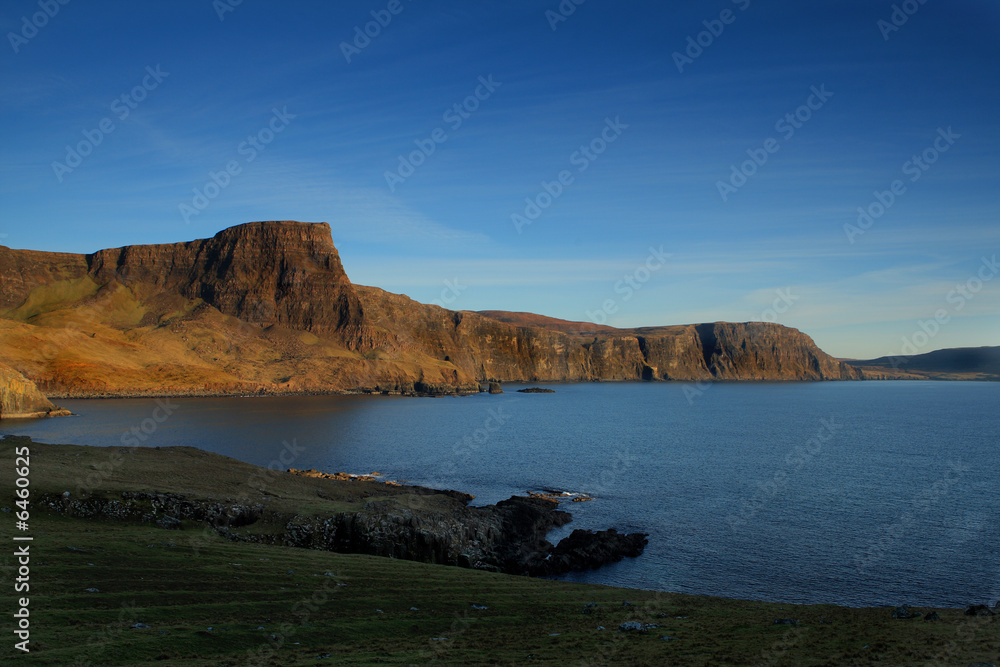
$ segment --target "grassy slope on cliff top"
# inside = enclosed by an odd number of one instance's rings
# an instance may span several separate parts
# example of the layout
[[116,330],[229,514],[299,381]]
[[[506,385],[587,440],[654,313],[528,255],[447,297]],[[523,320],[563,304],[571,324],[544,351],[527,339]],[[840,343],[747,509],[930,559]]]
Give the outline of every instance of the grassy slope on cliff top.
[[[101,665],[276,665],[369,664],[516,665],[546,664],[635,665],[953,665],[995,660],[1000,651],[1000,626],[995,619],[966,617],[958,610],[940,610],[941,621],[893,620],[888,609],[852,609],[832,606],[762,603],[564,583],[366,556],[229,542],[188,521],[180,532],[140,524],[68,518],[34,504],[31,517],[31,654],[15,652],[10,615],[15,611],[13,548],[3,549],[0,604],[7,621],[0,659],[4,664]],[[122,461],[103,477],[98,495],[125,489],[171,491],[193,498],[240,498],[254,493],[243,487],[254,467],[190,448],[122,450],[30,444],[32,494],[71,492],[103,462]],[[280,473],[267,486],[274,503],[311,513],[356,507],[370,494],[405,495],[407,491],[383,485],[298,478]],[[0,507],[14,507],[14,444],[25,444],[9,438],[0,443]],[[617,633],[618,624],[630,620],[660,624],[644,636]],[[0,538],[9,546],[15,530],[13,513],[0,513]],[[798,626],[773,625],[776,618],[797,618]],[[592,615],[582,614],[585,603],[601,605]]]

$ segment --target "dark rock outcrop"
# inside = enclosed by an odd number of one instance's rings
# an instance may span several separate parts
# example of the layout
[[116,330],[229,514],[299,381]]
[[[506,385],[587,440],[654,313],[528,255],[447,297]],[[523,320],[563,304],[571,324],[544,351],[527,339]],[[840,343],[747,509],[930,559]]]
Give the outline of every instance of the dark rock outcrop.
[[524,575],[539,573],[537,565],[554,547],[544,539],[549,531],[570,521],[570,514],[556,509],[556,503],[532,498],[513,497],[495,505],[483,507],[441,508],[417,503],[410,507],[383,501],[370,502],[359,512],[339,513],[328,518],[310,517],[293,517],[286,525],[281,541],[284,545],[328,550],[345,553],[359,553]]
[[120,498],[86,497],[63,496],[58,499],[43,497],[40,503],[52,509],[80,518],[101,518],[121,521],[132,520],[155,523],[164,528],[177,529],[182,518],[202,522],[214,528],[228,529],[252,524],[259,520],[265,508],[260,504],[210,502],[191,500],[177,494],[168,493],[124,492]]
[[[580,569],[589,569],[641,554],[646,543],[645,534],[622,535],[613,530],[597,532],[578,530],[555,547],[544,538],[552,529],[572,521],[568,513],[557,509],[557,503],[537,498],[514,497],[491,506],[465,507],[468,498],[444,493],[455,502],[445,505],[422,502],[421,497],[441,494],[432,489],[407,487],[413,494],[409,507],[391,500],[370,501],[358,512],[338,512],[328,516],[270,515],[261,503],[196,501],[171,493],[125,492],[120,498],[86,497],[40,497],[40,505],[72,516],[152,523],[163,529],[180,530],[184,519],[202,522],[230,540],[372,555],[524,575],[552,575]],[[262,520],[283,524],[282,530],[262,533],[247,529]]]
[[994,611],[984,604],[969,605],[965,611],[965,615],[972,616],[994,616]]
[[913,618],[914,615],[906,604],[896,608],[892,613],[892,618],[897,619],[906,619]]
[[620,534],[614,529],[595,532],[587,530],[577,529],[569,536],[560,541],[542,561],[536,563],[533,574],[556,575],[568,572],[595,569],[607,564],[619,561],[626,557],[635,557],[641,554],[648,543],[647,535],[642,533]]

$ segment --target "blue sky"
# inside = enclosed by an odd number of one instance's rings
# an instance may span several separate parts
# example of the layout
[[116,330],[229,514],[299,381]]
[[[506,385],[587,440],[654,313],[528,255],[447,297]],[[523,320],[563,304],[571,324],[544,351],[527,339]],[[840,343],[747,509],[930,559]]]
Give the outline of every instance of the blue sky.
[[[228,226],[255,220],[328,221],[351,280],[459,309],[521,310],[628,326],[770,319],[803,330],[834,356],[867,357],[950,347],[1000,344],[1000,277],[989,262],[1000,250],[1000,7],[993,1],[910,0],[893,24],[893,3],[869,1],[562,2],[277,2],[228,0],[166,3],[52,2],[8,0],[2,10],[0,235],[9,247],[84,253],[125,244],[174,242],[209,236]],[[856,230],[859,206],[876,213],[893,196],[892,204]],[[380,17],[367,42],[355,35]],[[926,152],[933,164],[909,162]]]

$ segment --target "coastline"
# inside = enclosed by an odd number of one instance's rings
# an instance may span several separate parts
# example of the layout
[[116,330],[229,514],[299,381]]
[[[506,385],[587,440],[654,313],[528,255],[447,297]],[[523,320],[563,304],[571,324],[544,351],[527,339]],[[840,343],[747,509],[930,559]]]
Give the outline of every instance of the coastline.
[[[46,392],[46,397],[54,400],[73,399],[88,400],[158,398],[245,398],[299,396],[383,396],[417,398],[456,396],[469,396],[488,392],[485,388],[487,383],[483,382],[478,390],[467,387],[450,385],[439,391],[407,391],[362,387],[348,390],[307,388],[307,389],[262,388],[252,391],[242,388],[227,390],[217,390],[175,389],[139,391],[133,390],[92,392],[82,391],[62,391]],[[501,386],[525,386],[538,384],[564,386],[580,384],[600,384],[631,385],[654,384],[679,385],[777,385],[855,382],[998,382],[999,378],[987,378],[889,376],[880,378],[870,377],[852,380],[834,378],[814,379],[775,379],[659,380],[622,379],[618,380],[554,380],[550,381],[534,379],[504,381]]]
[[[73,517],[109,519],[178,528],[188,521],[235,541],[308,548],[341,553],[358,553],[507,573],[546,576],[595,568],[641,554],[647,542],[645,533],[619,533],[612,528],[598,531],[578,529],[554,546],[545,539],[553,529],[570,523],[573,517],[556,500],[527,494],[488,505],[470,506],[473,494],[379,480],[374,476],[265,468],[193,447],[101,447],[37,443],[25,436],[6,436],[1,442],[7,447],[25,447],[46,464],[34,467],[42,481],[35,484],[33,494],[52,511]],[[56,458],[72,465],[50,466]]]
[[[879,511],[894,498],[919,500],[923,484],[904,475],[881,496],[841,498],[828,505],[831,515],[842,517],[829,532],[815,533],[810,527],[817,496],[836,491],[847,470],[821,465],[831,453],[845,461],[867,460],[874,471],[895,464],[891,449],[863,435],[864,424],[845,423],[847,435],[803,463],[785,457],[815,434],[811,410],[841,418],[861,406],[878,405],[878,423],[927,456],[926,475],[934,475],[943,462],[958,458],[982,471],[994,457],[988,450],[975,457],[960,442],[949,444],[948,427],[918,429],[894,416],[893,405],[920,406],[911,413],[931,415],[936,405],[960,402],[964,422],[982,411],[975,406],[995,400],[997,385],[923,384],[919,385],[770,385],[766,387],[717,387],[690,404],[678,386],[606,386],[589,384],[563,388],[550,398],[521,397],[508,385],[507,397],[435,402],[376,401],[334,397],[277,397],[259,401],[218,399],[91,401],[65,402],[80,419],[11,423],[3,432],[30,435],[48,443],[176,445],[192,444],[263,467],[282,458],[294,467],[358,473],[380,470],[390,478],[438,488],[460,489],[480,496],[473,504],[493,503],[532,490],[557,489],[592,492],[598,502],[562,506],[574,513],[574,522],[554,534],[553,542],[579,525],[596,530],[611,526],[652,533],[648,558],[572,580],[631,587],[654,587],[762,600],[872,606],[900,602],[944,606],[964,604],[973,593],[979,602],[987,601],[990,569],[979,548],[969,553],[962,568],[913,566],[915,579],[908,580],[898,564],[912,559],[882,557],[890,587],[866,583],[839,589],[822,570],[813,571],[797,551],[788,554],[789,567],[762,569],[743,579],[739,567],[748,560],[737,552],[714,567],[705,566],[698,555],[752,541],[775,563],[786,558],[775,546],[786,536],[797,542],[837,534],[847,538],[824,553],[838,577],[851,580],[856,555],[870,553],[893,524],[893,510]],[[704,417],[749,401],[755,409],[745,415],[745,431],[711,441],[713,450],[728,456],[746,449],[749,460],[763,462],[761,473],[728,473],[749,488],[724,486],[728,458],[704,454],[691,447],[692,434],[701,434]],[[602,405],[616,406],[615,414],[655,415],[655,422],[637,431],[596,431],[604,437],[573,437],[571,427],[595,423],[575,417]],[[982,485],[959,492],[974,476],[968,473],[936,507],[959,516],[978,511],[989,498],[973,494]],[[673,545],[675,529],[683,531],[692,516],[700,517],[694,543]],[[769,439],[775,423],[801,424],[787,445]],[[691,460],[719,461],[722,474],[687,470]],[[915,541],[946,557],[949,540],[920,537]],[[768,483],[786,472],[790,478],[773,496],[754,482]],[[682,493],[657,481],[671,478],[704,490]],[[722,520],[739,516],[761,531],[734,530]],[[690,504],[714,503],[731,514],[687,511]],[[510,420],[511,429],[492,429],[486,418],[498,412]],[[294,437],[308,449],[292,461],[284,445]],[[166,425],[153,424],[164,415],[157,408],[181,407]],[[653,458],[662,450],[673,464],[656,467]],[[851,507],[871,519],[852,523]],[[567,415],[548,428],[548,415]],[[969,576],[984,566],[987,579]],[[477,440],[476,428],[491,429]],[[976,429],[980,442],[989,429]],[[728,432],[728,420],[715,420]],[[907,592],[902,599],[888,591]]]
[[[393,509],[406,521],[405,509],[438,514],[462,502],[432,489],[425,493],[366,480],[341,481],[274,472],[192,448],[135,449],[31,443],[33,577],[46,582],[44,595],[32,610],[32,653],[64,665],[82,657],[101,664],[142,664],[154,661],[201,665],[245,662],[248,653],[286,665],[306,665],[336,655],[340,662],[361,665],[389,662],[457,664],[563,664],[574,661],[616,664],[773,664],[777,665],[908,664],[921,660],[983,662],[995,655],[1000,644],[996,614],[951,608],[870,608],[778,603],[581,584],[359,554],[345,554],[234,537],[270,511],[292,505],[300,515],[335,506],[340,511],[405,502]],[[72,516],[63,509],[79,494],[81,514],[90,498],[104,498],[119,515]],[[191,499],[207,502],[202,519],[172,517]],[[228,481],[242,477],[266,493],[244,500]],[[14,438],[0,441],[2,465],[13,465]],[[145,504],[151,517],[128,518],[127,503]],[[73,485],[95,483],[86,499]],[[73,624],[62,623],[68,613],[79,619]],[[213,518],[228,529],[209,528]],[[12,656],[7,645],[0,656]]]

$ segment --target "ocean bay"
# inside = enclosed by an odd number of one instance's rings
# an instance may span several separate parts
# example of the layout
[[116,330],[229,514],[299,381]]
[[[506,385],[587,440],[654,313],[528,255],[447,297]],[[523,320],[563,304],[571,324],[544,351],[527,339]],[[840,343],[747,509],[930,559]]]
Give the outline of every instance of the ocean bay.
[[553,542],[576,528],[614,528],[650,533],[645,554],[599,570],[563,576],[575,581],[763,600],[873,606],[901,604],[952,606],[996,600],[1000,581],[996,542],[998,520],[990,502],[998,496],[1000,384],[957,382],[825,382],[821,383],[725,384],[622,383],[552,384],[555,394],[519,394],[516,385],[505,385],[506,394],[435,398],[344,396],[74,400],[59,401],[77,415],[69,418],[4,423],[0,433],[26,434],[41,442],[129,446],[133,437],[145,446],[194,446],[262,466],[383,474],[383,478],[473,493],[479,505],[531,491],[552,490],[591,495],[592,502],[563,502],[575,521],[549,535]]

